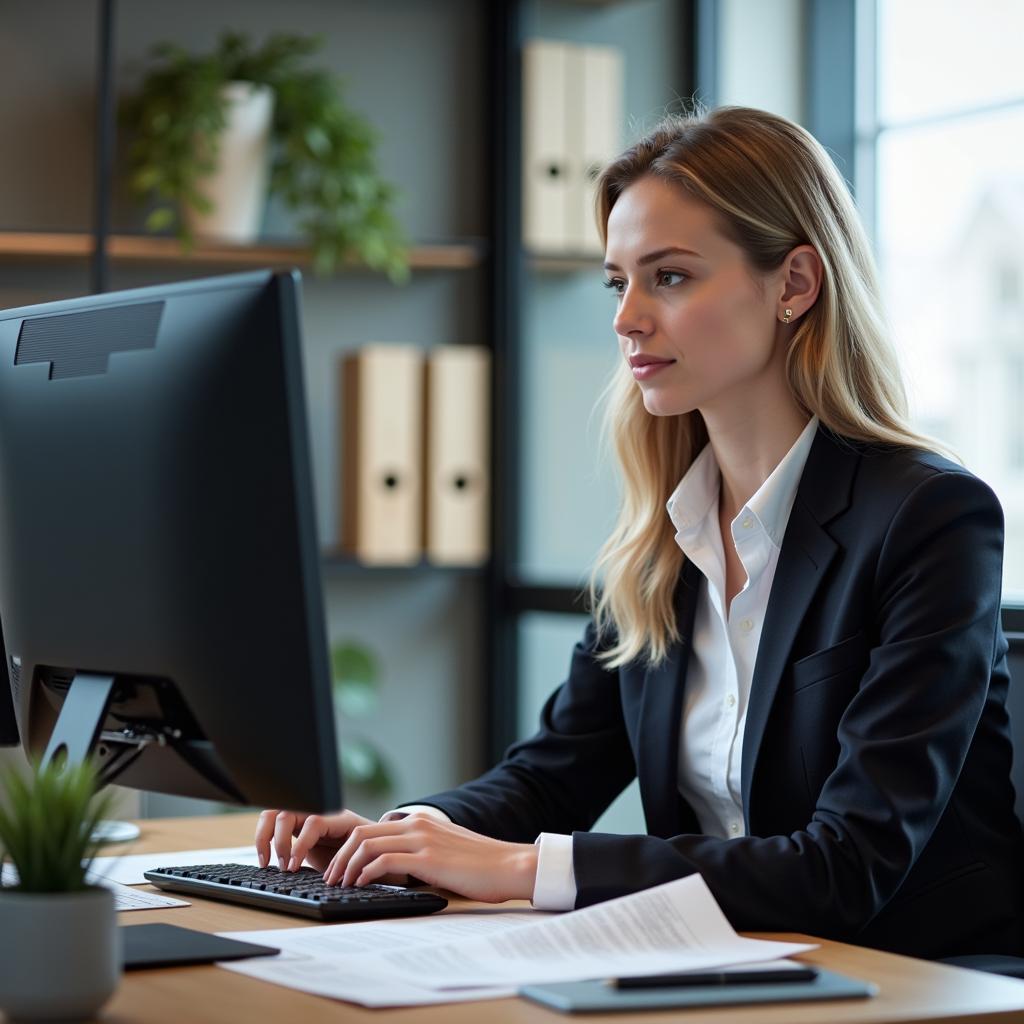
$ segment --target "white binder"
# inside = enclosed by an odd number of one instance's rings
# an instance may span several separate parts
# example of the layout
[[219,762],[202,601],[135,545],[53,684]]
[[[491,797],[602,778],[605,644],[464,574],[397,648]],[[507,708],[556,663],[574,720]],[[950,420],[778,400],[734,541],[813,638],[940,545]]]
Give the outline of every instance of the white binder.
[[527,42],[523,50],[523,230],[525,245],[535,253],[562,253],[571,246],[570,211],[570,132],[568,108],[570,45],[544,39]]
[[446,345],[430,350],[426,370],[427,420],[425,454],[425,495],[426,555],[431,562],[448,565],[479,565],[487,559],[489,551],[490,461],[490,352],[482,346]]
[[421,458],[423,415],[423,354],[418,348],[395,344],[367,345],[342,360],[343,454],[340,533],[343,551],[371,565],[412,565],[422,559],[422,481]]
[[604,255],[596,222],[596,179],[606,164],[618,155],[622,147],[624,79],[624,60],[622,52],[614,47],[598,46],[575,47],[570,77],[573,87],[570,118],[573,129],[570,145],[571,188],[570,247],[575,251],[589,255]]
[[533,253],[541,255],[598,255],[603,252],[595,218],[595,179],[605,164],[619,154],[622,136],[624,77],[624,58],[621,49],[605,46],[585,46],[549,40],[532,40],[523,48],[523,243]]

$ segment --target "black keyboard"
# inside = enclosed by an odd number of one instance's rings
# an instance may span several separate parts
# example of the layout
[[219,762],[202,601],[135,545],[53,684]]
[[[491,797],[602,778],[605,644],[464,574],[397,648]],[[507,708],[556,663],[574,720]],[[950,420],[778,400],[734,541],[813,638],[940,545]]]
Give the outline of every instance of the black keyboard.
[[389,917],[428,914],[447,907],[447,899],[430,892],[370,884],[361,888],[325,884],[321,872],[306,867],[288,873],[272,867],[263,868],[234,864],[207,865],[155,868],[144,873],[146,878],[159,888],[334,922]]

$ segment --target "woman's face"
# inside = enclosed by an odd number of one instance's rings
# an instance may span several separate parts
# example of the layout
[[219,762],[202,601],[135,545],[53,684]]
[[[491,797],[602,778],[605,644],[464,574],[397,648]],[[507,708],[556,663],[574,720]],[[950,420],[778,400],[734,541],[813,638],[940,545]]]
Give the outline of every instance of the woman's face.
[[743,251],[719,231],[711,208],[686,196],[678,187],[650,175],[630,184],[612,208],[607,226],[606,279],[618,302],[613,324],[623,353],[642,391],[646,410],[655,415],[677,415],[699,409],[704,415],[747,410],[767,381],[778,384],[784,377],[781,346],[775,342],[782,285],[769,275],[759,289]]

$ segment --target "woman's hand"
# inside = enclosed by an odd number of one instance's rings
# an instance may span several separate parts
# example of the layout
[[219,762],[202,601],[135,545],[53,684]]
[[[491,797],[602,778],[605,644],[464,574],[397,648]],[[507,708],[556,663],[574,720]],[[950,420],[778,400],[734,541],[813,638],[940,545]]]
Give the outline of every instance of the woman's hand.
[[327,884],[364,885],[374,882],[386,882],[393,876],[411,875],[428,884],[453,891],[466,897],[486,902],[532,898],[539,851],[535,845],[509,843],[485,837],[450,822],[442,822],[428,815],[415,812],[401,819],[380,823],[363,822],[353,825],[323,874]]
[[356,826],[373,824],[370,820],[347,810],[331,815],[308,815],[289,811],[265,810],[259,815],[255,836],[255,845],[261,869],[270,863],[272,846],[280,869],[292,871],[297,870],[306,859],[316,870],[324,870]]

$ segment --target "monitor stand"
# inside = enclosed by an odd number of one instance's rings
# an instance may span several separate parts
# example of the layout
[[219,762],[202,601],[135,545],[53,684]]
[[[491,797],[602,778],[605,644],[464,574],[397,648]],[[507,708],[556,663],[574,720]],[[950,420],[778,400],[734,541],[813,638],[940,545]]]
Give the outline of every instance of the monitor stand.
[[115,676],[84,673],[76,673],[72,680],[43,757],[43,764],[48,765],[57,758],[70,765],[83,763],[95,746],[113,695],[116,680]]
[[[116,676],[78,673],[73,678],[44,754],[43,764],[47,765],[56,760],[64,764],[79,764],[84,762],[93,749],[102,727],[114,692]],[[141,830],[133,823],[111,820],[100,820],[89,837],[96,844],[123,842],[138,838]]]

